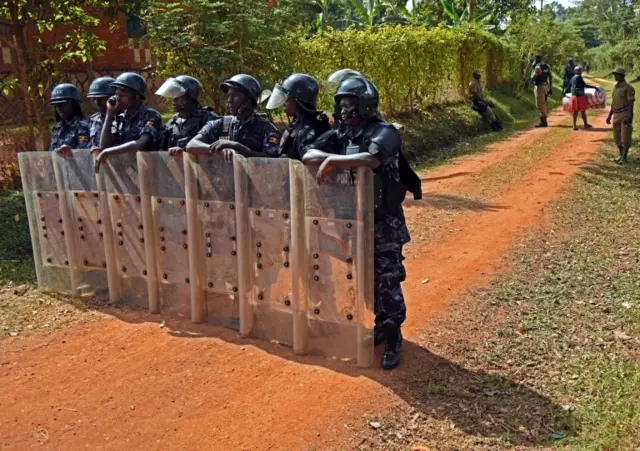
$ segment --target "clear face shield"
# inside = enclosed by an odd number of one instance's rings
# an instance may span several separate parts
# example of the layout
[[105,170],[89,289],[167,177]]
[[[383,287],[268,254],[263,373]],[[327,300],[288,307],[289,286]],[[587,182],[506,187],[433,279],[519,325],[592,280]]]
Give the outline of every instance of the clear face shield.
[[282,107],[285,103],[288,97],[288,93],[280,84],[276,84],[273,89],[269,98],[266,108],[270,110]]
[[183,96],[187,93],[186,89],[174,78],[168,78],[156,92],[155,94],[161,96],[173,99]]

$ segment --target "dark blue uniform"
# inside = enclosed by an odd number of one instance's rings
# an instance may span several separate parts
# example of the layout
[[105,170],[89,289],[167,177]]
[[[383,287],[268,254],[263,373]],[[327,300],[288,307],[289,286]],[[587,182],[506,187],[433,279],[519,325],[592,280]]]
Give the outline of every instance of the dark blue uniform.
[[188,118],[183,118],[176,114],[165,124],[164,131],[164,137],[162,147],[165,150],[172,147],[178,147],[185,148],[188,142],[196,136],[208,122],[216,120],[220,117],[213,112],[204,109],[198,108]]
[[89,147],[92,148],[96,147],[100,148],[100,140],[104,122],[105,121],[106,113],[95,112],[90,118],[89,121]]
[[359,152],[367,152],[378,158],[381,164],[374,172],[375,182],[375,196],[374,250],[375,318],[376,329],[388,325],[401,326],[406,317],[406,306],[402,291],[401,284],[406,278],[406,272],[403,263],[402,247],[410,241],[410,235],[406,223],[402,205],[406,189],[401,180],[399,166],[401,146],[401,138],[393,126],[375,118],[370,124],[354,136],[347,135],[353,145],[359,145]]
[[285,157],[294,159],[301,160],[306,152],[322,134],[330,129],[328,121],[319,120],[316,116],[308,115],[303,115],[292,124],[284,133],[281,140],[280,147],[281,157]]
[[[198,133],[202,136],[205,142],[212,143],[227,136],[229,140],[237,142],[256,152],[261,152],[271,156],[278,156],[280,152],[279,147],[280,138],[276,127],[266,119],[255,113],[242,123],[236,118],[225,117],[216,119],[207,123]],[[226,130],[225,121],[229,123],[228,131]]]
[[134,115],[130,116],[127,111],[118,114],[112,124],[112,134],[118,138],[117,146],[132,141],[136,141],[144,134],[149,134],[153,139],[153,143],[149,150],[157,150],[159,146],[159,139],[161,138],[162,122],[160,113],[155,110],[144,105],[140,106]]
[[69,121],[61,120],[56,124],[52,131],[50,145],[47,151],[52,151],[64,145],[68,146],[72,149],[85,149],[89,147],[89,127],[87,122],[78,115]]

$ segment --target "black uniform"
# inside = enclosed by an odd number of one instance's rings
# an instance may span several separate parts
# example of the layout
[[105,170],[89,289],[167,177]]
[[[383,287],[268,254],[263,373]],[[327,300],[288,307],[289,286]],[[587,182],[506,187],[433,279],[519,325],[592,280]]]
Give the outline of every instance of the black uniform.
[[225,138],[242,144],[254,152],[261,152],[274,157],[279,156],[279,144],[280,140],[278,132],[275,126],[265,118],[255,113],[242,123],[236,117],[230,116],[226,116],[210,121],[198,132],[207,143],[213,143],[220,139]]
[[176,147],[185,148],[188,142],[195,137],[198,133],[208,122],[213,121],[219,118],[214,112],[199,108],[186,118],[182,118],[179,114],[175,114],[164,126],[163,135],[162,149],[166,150],[172,147]]
[[310,114],[306,114],[299,116],[295,121],[283,134],[280,145],[280,156],[294,159],[301,160],[305,153],[322,134],[330,130],[328,119]]
[[153,109],[141,104],[139,108],[133,116],[130,116],[127,111],[118,114],[112,124],[112,134],[118,138],[117,146],[132,141],[136,141],[144,134],[148,134],[152,136],[153,140],[150,150],[158,150],[160,134],[162,127],[162,121],[160,113]]
[[64,145],[68,146],[72,149],[84,149],[89,148],[89,127],[86,121],[79,115],[68,121],[61,120],[56,124],[52,131],[50,145],[47,151],[52,151]]

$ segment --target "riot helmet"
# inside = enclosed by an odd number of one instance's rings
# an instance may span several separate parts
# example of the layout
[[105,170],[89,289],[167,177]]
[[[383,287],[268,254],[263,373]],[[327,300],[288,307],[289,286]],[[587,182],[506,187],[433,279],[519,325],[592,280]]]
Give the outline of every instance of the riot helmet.
[[297,73],[291,75],[281,84],[276,84],[266,106],[267,109],[274,109],[280,107],[284,104],[288,97],[295,99],[296,103],[303,111],[314,112],[317,110],[317,100],[319,92],[319,86],[316,80],[312,77],[306,74],[301,74]]
[[144,99],[146,98],[146,82],[143,77],[138,74],[130,72],[126,72],[121,74],[120,74],[110,86],[116,88],[124,88],[132,90],[138,94]]
[[80,92],[74,84],[66,83],[56,85],[52,91],[51,98],[48,104],[57,104],[69,102],[77,102],[79,105],[81,101],[81,96]]
[[91,83],[87,96],[89,98],[111,97],[111,96],[115,95],[115,89],[110,85],[115,82],[115,79],[108,77],[101,77],[96,79]]
[[257,106],[260,101],[261,93],[261,87],[258,81],[252,76],[245,74],[237,74],[220,84],[220,89],[227,94],[228,88],[233,88],[240,89],[250,96],[251,99],[254,106]]
[[362,118],[367,119],[376,116],[379,103],[379,95],[377,87],[359,72],[349,69],[342,69],[332,74],[328,80],[331,83],[339,83],[339,86],[334,96],[336,110],[339,110],[340,99],[347,96],[357,97],[358,101],[358,113]]
[[196,78],[186,75],[180,75],[176,77],[167,79],[159,89],[154,94],[170,98],[175,98],[187,95],[192,99],[197,102],[202,91],[201,83]]

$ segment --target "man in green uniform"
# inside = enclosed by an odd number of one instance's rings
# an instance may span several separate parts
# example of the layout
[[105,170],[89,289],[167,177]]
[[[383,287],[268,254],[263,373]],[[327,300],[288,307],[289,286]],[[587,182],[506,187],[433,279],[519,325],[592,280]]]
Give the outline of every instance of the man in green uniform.
[[485,99],[481,83],[481,72],[478,70],[474,70],[473,74],[473,78],[469,84],[469,93],[472,104],[472,109],[480,114],[492,127],[493,131],[503,131],[503,126],[497,118],[492,108],[495,106],[492,101]]
[[613,125],[615,142],[619,150],[620,156],[614,160],[619,164],[627,163],[628,152],[631,145],[635,95],[635,90],[625,79],[626,74],[624,69],[620,68],[613,72],[617,82],[613,90],[611,108],[606,122],[610,125],[613,117]]

